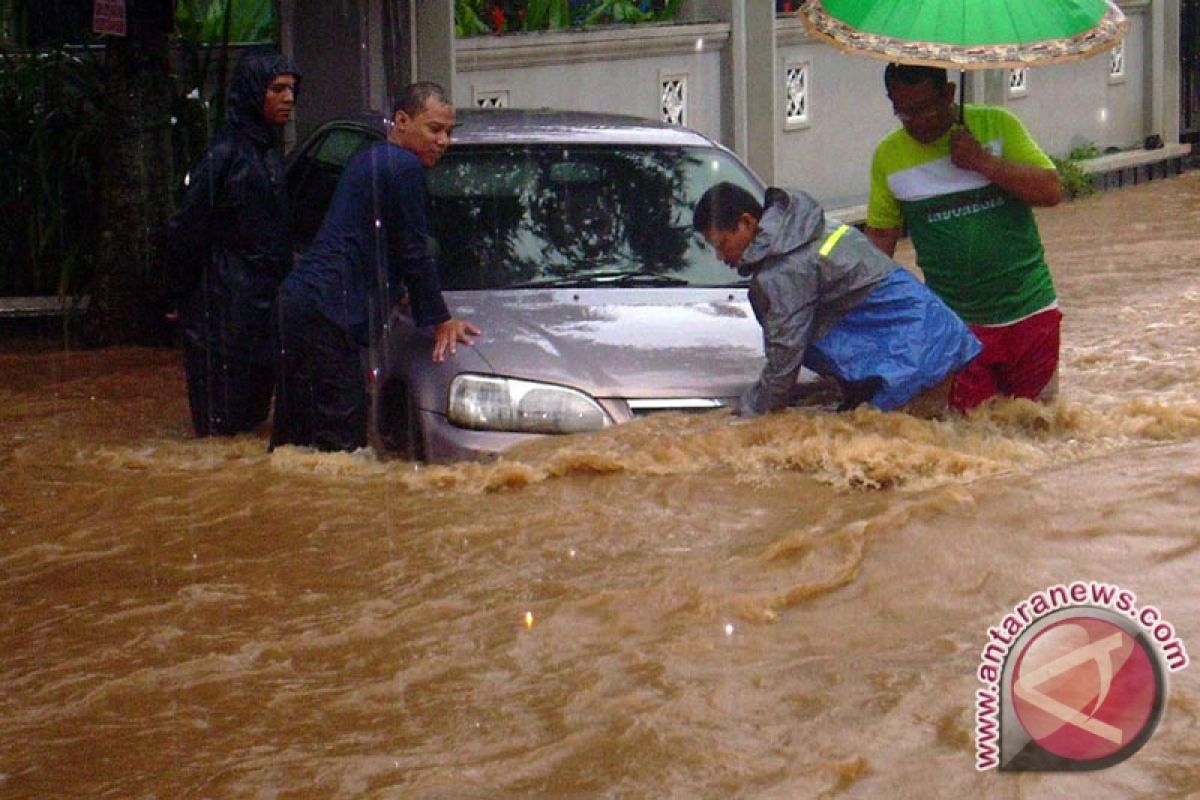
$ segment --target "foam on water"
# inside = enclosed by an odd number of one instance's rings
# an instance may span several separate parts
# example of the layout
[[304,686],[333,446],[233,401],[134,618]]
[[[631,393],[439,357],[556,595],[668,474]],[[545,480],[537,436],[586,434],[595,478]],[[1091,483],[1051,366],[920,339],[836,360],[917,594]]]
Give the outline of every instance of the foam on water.
[[563,478],[612,475],[671,476],[731,471],[739,481],[768,482],[779,473],[801,473],[839,491],[888,489],[921,490],[949,483],[963,483],[1021,468],[1033,468],[1152,442],[1177,441],[1200,435],[1200,403],[1161,403],[1137,398],[1106,409],[1059,401],[1048,405],[1019,400],[996,401],[966,417],[927,420],[863,407],[841,415],[803,408],[743,421],[720,412],[704,415],[663,414],[596,434],[538,440],[512,449],[493,462],[434,465],[379,459],[369,449],[351,453],[324,453],[288,446],[268,454],[261,439],[249,436],[207,441],[152,441],[133,447],[96,446],[79,449],[77,459],[113,469],[197,472],[266,465],[280,474],[331,479],[382,480],[412,491],[457,491],[475,493],[519,490],[532,485]]

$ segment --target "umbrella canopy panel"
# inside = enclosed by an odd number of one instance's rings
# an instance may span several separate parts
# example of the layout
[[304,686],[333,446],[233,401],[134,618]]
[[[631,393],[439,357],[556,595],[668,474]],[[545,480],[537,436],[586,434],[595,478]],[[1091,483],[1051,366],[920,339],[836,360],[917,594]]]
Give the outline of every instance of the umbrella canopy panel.
[[809,0],[798,12],[812,33],[852,52],[885,60],[962,69],[1031,66],[1088,57],[1117,44],[1128,25],[1121,10],[1110,0]]

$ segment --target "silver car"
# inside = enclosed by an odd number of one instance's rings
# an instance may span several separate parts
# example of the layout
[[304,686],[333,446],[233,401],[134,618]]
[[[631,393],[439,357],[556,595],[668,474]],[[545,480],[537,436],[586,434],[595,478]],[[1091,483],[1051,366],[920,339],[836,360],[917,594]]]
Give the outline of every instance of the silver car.
[[[474,322],[485,334],[440,365],[431,362],[431,333],[415,327],[402,308],[393,314],[381,346],[371,352],[369,368],[376,396],[372,426],[375,444],[410,457],[438,461],[488,457],[531,437],[592,431],[661,411],[702,411],[726,406],[759,376],[763,358],[761,333],[746,299],[746,281],[721,262],[691,229],[692,210],[703,192],[718,181],[732,181],[761,196],[763,184],[728,150],[694,131],[630,117],[575,112],[493,109],[460,111],[452,145],[439,165],[428,173],[432,230],[439,250],[444,297],[454,316]],[[339,171],[354,152],[384,135],[376,117],[332,122],[318,130],[289,160],[289,174],[301,239],[318,224]]]

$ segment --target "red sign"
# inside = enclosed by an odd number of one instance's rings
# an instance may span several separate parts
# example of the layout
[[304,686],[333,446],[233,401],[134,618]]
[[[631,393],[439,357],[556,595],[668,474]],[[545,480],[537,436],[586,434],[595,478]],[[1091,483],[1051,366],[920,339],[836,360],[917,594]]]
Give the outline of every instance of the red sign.
[[125,36],[127,32],[126,9],[125,0],[95,0],[94,4],[93,25],[93,32],[100,34],[109,34],[119,36]]

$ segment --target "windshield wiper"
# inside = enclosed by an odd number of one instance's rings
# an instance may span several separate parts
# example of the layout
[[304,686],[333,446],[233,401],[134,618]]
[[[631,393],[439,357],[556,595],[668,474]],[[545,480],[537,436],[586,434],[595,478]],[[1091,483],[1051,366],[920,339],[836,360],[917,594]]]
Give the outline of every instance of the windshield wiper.
[[690,282],[686,279],[675,276],[650,272],[645,270],[616,273],[617,277],[612,280],[613,283],[621,285],[638,285],[664,287],[689,286]]
[[504,288],[514,289],[533,288],[575,288],[613,286],[627,286],[631,285],[657,287],[679,287],[691,285],[689,281],[675,276],[660,274],[644,270],[604,271],[552,278],[543,278],[510,285]]
[[576,288],[591,285],[591,281],[577,276],[568,276],[566,277],[543,278],[496,287],[500,289],[556,288]]

